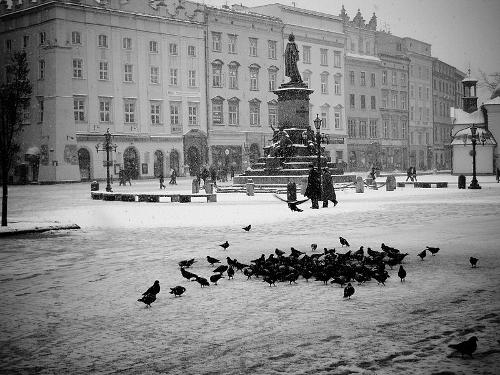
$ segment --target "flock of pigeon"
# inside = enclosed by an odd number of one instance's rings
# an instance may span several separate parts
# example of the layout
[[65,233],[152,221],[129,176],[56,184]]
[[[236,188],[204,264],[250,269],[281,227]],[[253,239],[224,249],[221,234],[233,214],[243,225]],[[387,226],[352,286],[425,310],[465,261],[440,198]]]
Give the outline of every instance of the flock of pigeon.
[[[311,255],[291,247],[289,254],[277,248],[269,256],[264,254],[248,263],[242,263],[237,260],[226,257],[226,264],[222,264],[221,260],[207,255],[205,260],[214,268],[209,280],[187,270],[196,262],[194,258],[178,262],[182,277],[189,281],[197,281],[201,288],[210,286],[210,281],[214,286],[226,274],[228,279],[233,279],[236,272],[241,272],[248,279],[261,279],[273,287],[278,282],[296,283],[300,276],[308,282],[311,278],[326,284],[337,284],[344,288],[343,297],[349,299],[354,295],[355,289],[352,283],[356,282],[360,285],[372,280],[383,286],[389,277],[387,266],[391,269],[399,264],[398,277],[402,284],[408,274],[401,263],[408,254],[382,243],[380,251],[373,250],[369,247],[365,250],[362,245],[357,251],[351,251],[349,242],[344,237],[339,237],[340,247],[350,249],[342,253],[338,253],[335,248],[329,249],[325,247],[322,252],[317,252],[317,244],[311,244]],[[156,300],[156,296],[160,291],[160,285],[158,280],[137,300],[144,303],[148,308]],[[477,346],[475,336],[466,341],[448,346],[463,354],[472,355]],[[433,257],[439,252],[440,248],[427,246],[417,255],[423,261],[429,251]],[[178,285],[170,289],[170,293],[177,297],[185,293],[186,287]],[[469,262],[474,269],[477,265],[478,258],[470,257]],[[218,246],[227,251],[230,244],[226,241]],[[248,232],[251,228],[251,225],[241,228]]]

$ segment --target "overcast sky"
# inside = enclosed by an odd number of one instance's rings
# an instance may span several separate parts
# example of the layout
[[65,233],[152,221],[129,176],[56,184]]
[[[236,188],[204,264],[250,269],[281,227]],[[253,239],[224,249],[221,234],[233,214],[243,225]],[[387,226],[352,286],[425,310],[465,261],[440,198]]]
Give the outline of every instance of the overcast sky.
[[[343,4],[348,14],[352,20],[359,8],[365,20],[369,20],[374,11],[378,18],[378,29],[390,30],[392,34],[403,37],[407,36],[430,43],[432,47],[432,55],[466,73],[470,63],[472,74],[479,78],[479,69],[488,73],[500,71],[500,0],[319,0],[294,0],[295,6],[327,13],[338,15]],[[287,5],[293,5],[291,1],[239,0],[204,0],[205,4],[219,6],[226,4],[240,3],[246,6],[262,5],[278,2]],[[487,99],[484,92],[480,96],[480,102]]]

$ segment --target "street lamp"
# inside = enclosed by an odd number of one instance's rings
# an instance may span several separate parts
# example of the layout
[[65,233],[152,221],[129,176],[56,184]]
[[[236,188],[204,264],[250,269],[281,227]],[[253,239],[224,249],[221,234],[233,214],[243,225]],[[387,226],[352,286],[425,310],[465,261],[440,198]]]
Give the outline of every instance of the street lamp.
[[97,153],[100,151],[106,152],[106,162],[104,163],[106,167],[107,173],[107,182],[106,191],[108,192],[112,192],[112,190],[110,180],[110,171],[109,169],[112,164],[109,157],[110,157],[110,151],[112,151],[116,152],[117,146],[116,144],[112,144],[112,137],[110,133],[109,132],[109,127],[104,135],[105,139],[104,145],[98,144],[95,146]]
[[318,152],[317,156],[317,160],[318,170],[322,169],[321,168],[321,143],[324,143],[329,144],[329,136],[328,134],[320,133],[320,129],[321,127],[322,121],[319,117],[318,113],[316,119],[314,119],[314,125],[316,129],[316,138],[317,152]]
[[470,186],[467,188],[472,189],[481,189],[481,187],[478,183],[476,176],[476,145],[478,140],[484,145],[487,139],[483,130],[481,136],[478,134],[476,125],[474,124],[470,127],[471,131],[472,154],[473,170],[473,177]]

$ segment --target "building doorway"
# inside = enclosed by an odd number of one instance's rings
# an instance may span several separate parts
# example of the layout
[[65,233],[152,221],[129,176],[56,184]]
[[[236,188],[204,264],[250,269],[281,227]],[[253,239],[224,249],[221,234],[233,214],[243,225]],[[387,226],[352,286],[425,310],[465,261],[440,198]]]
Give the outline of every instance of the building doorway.
[[162,151],[158,150],[156,150],[154,154],[154,175],[155,177],[159,177],[160,175],[164,175],[164,156]]
[[197,147],[193,146],[192,146],[188,148],[187,157],[187,164],[189,167],[189,172],[191,176],[196,176],[199,171],[200,171],[201,163],[201,158],[200,153]]
[[91,180],[91,171],[90,154],[88,150],[84,148],[80,148],[78,151],[78,161],[79,165],[80,177],[81,181],[87,181]]
[[177,150],[172,150],[170,154],[170,168],[173,169],[179,174],[179,154]]
[[124,171],[126,176],[130,177],[132,179],[138,179],[139,175],[139,158],[137,150],[133,147],[128,147],[125,151],[123,157]]

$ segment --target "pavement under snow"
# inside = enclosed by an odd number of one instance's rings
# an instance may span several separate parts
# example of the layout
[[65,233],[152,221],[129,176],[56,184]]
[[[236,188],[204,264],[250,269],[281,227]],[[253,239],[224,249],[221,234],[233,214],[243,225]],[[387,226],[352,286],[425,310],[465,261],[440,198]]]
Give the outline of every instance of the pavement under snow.
[[[312,211],[309,202],[303,203],[304,213],[292,212],[271,194],[218,194],[218,202],[166,203],[108,202],[91,200],[89,184],[9,187],[9,220],[19,223],[77,223],[83,230],[67,231],[0,239],[0,330],[0,373],[82,374],[97,373],[158,374],[499,374],[500,357],[500,187],[491,176],[479,178],[482,190],[457,190],[456,176],[432,175],[420,177],[424,181],[450,181],[449,189],[399,188],[394,192],[368,190],[358,195],[352,188],[337,192],[339,206]],[[344,300],[342,287],[300,278],[296,286],[278,282],[276,288],[237,272],[233,280],[221,279],[218,284],[203,288],[180,277],[178,261],[196,258],[190,271],[207,278],[212,274],[206,255],[224,260],[228,256],[245,264],[278,248],[289,254],[291,246],[311,254],[311,243],[318,243],[318,253],[325,247],[344,252],[337,237],[346,237],[355,251],[361,246],[379,250],[382,242],[409,253],[404,262],[408,275],[405,284],[398,280],[396,267],[383,287],[373,281],[358,286],[351,300]],[[475,335],[480,339],[474,358],[462,357],[447,346]],[[155,279],[160,281],[161,291],[150,309],[136,301]],[[157,181],[142,181],[131,187],[114,186],[114,190],[158,191]],[[440,252],[421,261],[417,255],[426,245],[440,247]],[[188,289],[180,299],[167,292],[178,284]],[[190,180],[179,179],[181,184],[166,190],[190,190]],[[470,268],[469,256],[479,257],[478,268]],[[227,240],[231,245],[226,251],[217,246]],[[252,223],[249,233],[240,228]]]

